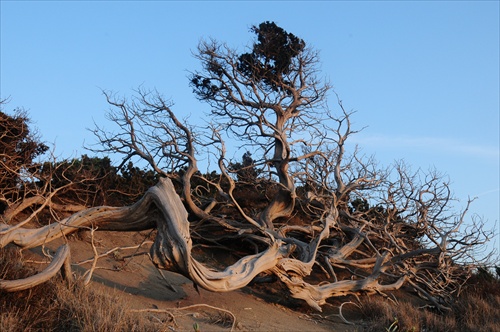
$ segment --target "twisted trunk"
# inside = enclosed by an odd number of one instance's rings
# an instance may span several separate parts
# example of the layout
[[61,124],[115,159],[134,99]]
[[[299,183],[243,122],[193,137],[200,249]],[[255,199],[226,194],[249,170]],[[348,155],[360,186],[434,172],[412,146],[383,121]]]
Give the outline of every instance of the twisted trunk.
[[[264,251],[254,255],[245,256],[234,264],[221,271],[215,271],[205,266],[191,256],[192,243],[189,229],[188,214],[170,179],[164,178],[155,186],[151,188],[140,201],[129,207],[114,208],[110,207],[99,207],[86,210],[69,217],[59,223],[53,224],[37,229],[27,229],[19,228],[8,231],[13,227],[0,223],[0,248],[12,243],[23,248],[32,248],[74,232],[82,227],[116,231],[135,231],[149,229],[154,227],[158,228],[158,234],[151,249],[152,262],[160,268],[175,271],[189,278],[198,285],[208,290],[222,292],[238,289],[245,286],[259,273],[273,268],[281,258],[285,257],[290,252],[290,246],[276,240]],[[46,281],[60,269],[64,257],[56,259],[37,279]],[[0,288],[15,291],[19,288],[6,281],[1,281]],[[32,285],[32,280],[22,284]]]

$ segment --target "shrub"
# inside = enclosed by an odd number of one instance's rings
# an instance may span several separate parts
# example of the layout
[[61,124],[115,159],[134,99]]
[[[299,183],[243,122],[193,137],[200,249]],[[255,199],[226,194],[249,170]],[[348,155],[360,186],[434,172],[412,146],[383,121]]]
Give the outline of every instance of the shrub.
[[[126,302],[116,293],[109,294],[98,290],[84,287],[82,283],[77,281],[69,287],[59,278],[54,278],[45,283],[28,290],[12,293],[7,293],[0,290],[0,331],[5,332],[38,331],[127,331],[156,331],[160,329],[157,322],[150,321],[138,313],[129,312]],[[0,279],[15,279],[27,277],[35,272],[25,266],[21,263],[20,253],[12,248],[0,249]]]

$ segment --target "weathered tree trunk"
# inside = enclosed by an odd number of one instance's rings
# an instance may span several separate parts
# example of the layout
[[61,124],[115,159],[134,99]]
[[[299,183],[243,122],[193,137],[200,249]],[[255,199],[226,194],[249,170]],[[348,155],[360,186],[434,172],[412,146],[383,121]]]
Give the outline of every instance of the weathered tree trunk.
[[161,215],[157,224],[158,234],[151,249],[151,256],[155,265],[163,269],[172,270],[182,274],[189,278],[198,285],[210,291],[231,291],[245,286],[258,274],[274,267],[281,258],[287,255],[290,249],[288,245],[282,245],[282,241],[275,241],[272,246],[260,253],[244,257],[234,264],[228,267],[223,271],[215,271],[206,267],[191,256],[192,243],[189,230],[188,215],[170,180],[162,179],[159,184],[148,191],[149,195],[153,196],[155,204]]
[[[58,223],[49,225],[38,229],[27,229],[11,227],[5,224],[0,224],[0,248],[12,243],[23,248],[32,248],[61,237],[82,228],[96,228],[100,230],[125,231],[135,231],[157,227],[158,233],[151,250],[151,256],[154,263],[160,268],[171,270],[179,273],[189,278],[198,285],[210,291],[231,291],[245,286],[258,274],[274,267],[280,259],[287,255],[290,250],[290,245],[285,245],[280,241],[276,241],[267,249],[260,253],[244,257],[223,271],[215,271],[206,267],[191,256],[192,243],[189,229],[188,214],[170,179],[162,178],[157,185],[151,188],[140,201],[129,207],[114,208],[108,207],[98,207],[80,212]],[[50,265],[51,274],[54,268]],[[59,264],[61,260],[54,260]],[[49,274],[45,272],[44,276]]]
[[41,272],[35,275],[23,279],[13,280],[6,280],[0,279],[0,289],[9,292],[14,292],[29,289],[47,281],[53,277],[63,268],[63,274],[66,279],[71,281],[73,277],[72,275],[70,263],[70,249],[68,245],[63,245],[58,249],[52,262]]
[[283,132],[283,129],[287,118],[280,116],[277,112],[277,119],[276,128],[279,128],[278,136],[275,138],[274,155],[273,165],[279,178],[279,183],[281,186],[277,194],[267,207],[262,212],[259,219],[261,223],[269,229],[273,229],[273,221],[281,217],[287,217],[292,214],[295,206],[295,185],[293,180],[288,171],[290,154],[290,147]]

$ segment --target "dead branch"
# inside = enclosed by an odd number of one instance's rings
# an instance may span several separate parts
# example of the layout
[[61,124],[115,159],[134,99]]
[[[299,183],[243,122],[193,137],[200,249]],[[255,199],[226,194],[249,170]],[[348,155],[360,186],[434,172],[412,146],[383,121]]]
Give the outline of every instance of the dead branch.
[[32,288],[49,280],[52,278],[62,269],[63,276],[69,281],[73,280],[71,268],[70,249],[66,243],[58,249],[51,263],[41,272],[35,275],[23,279],[15,280],[0,280],[0,289],[9,292],[14,292]]

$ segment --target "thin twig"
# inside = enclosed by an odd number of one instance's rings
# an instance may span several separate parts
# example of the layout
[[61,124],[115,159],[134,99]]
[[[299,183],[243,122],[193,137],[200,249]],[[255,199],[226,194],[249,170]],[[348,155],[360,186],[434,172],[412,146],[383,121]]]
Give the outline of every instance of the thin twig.
[[[97,256],[100,258],[104,257],[118,250],[127,250],[136,249],[140,248],[143,244],[152,243],[154,242],[152,241],[145,241],[141,243],[141,244],[133,246],[123,247],[116,247],[109,250]],[[74,265],[81,265],[94,261],[94,258],[93,258],[74,263]],[[130,257],[132,256],[127,256],[127,258]]]

